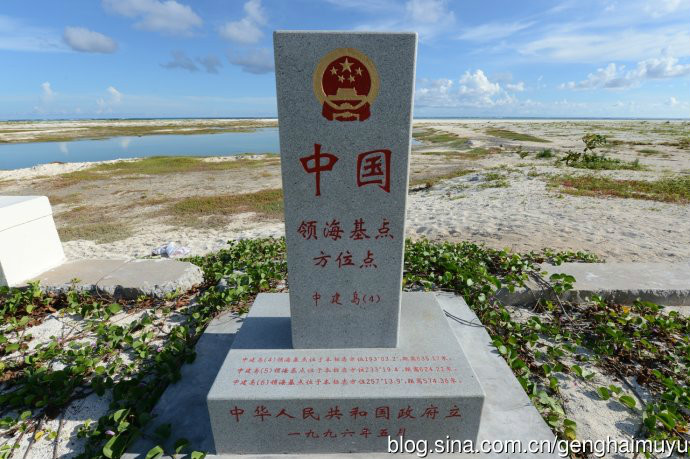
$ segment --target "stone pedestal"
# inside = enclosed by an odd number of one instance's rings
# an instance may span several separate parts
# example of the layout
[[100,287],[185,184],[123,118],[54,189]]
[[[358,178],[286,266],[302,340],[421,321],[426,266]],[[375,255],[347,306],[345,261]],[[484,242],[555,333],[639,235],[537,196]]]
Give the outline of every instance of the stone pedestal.
[[260,296],[251,309],[209,392],[207,400],[216,454],[244,454],[350,452],[385,452],[387,436],[434,441],[449,436],[454,439],[476,439],[484,400],[484,393],[434,294],[413,293],[402,296],[400,342],[398,348],[292,349],[288,295]]
[[64,252],[53,220],[51,207],[47,197],[43,196],[0,196],[0,286],[15,286],[61,264],[64,260]]

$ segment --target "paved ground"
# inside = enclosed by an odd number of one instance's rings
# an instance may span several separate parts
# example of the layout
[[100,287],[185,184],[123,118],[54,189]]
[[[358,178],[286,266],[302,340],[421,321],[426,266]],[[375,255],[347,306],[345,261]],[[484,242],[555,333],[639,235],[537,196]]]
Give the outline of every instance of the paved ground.
[[[545,277],[547,281],[552,274],[561,273],[573,276],[576,280],[572,290],[561,296],[565,299],[578,302],[583,301],[596,294],[621,304],[632,304],[637,299],[648,301],[667,306],[690,306],[690,262],[682,263],[564,263],[558,267],[545,264],[540,267],[547,273]],[[550,292],[543,290],[536,282],[529,282],[526,289],[517,289],[512,293],[506,293],[502,298],[507,304],[527,304],[535,302],[539,298],[548,296]]]
[[73,285],[80,290],[108,293],[119,298],[134,299],[141,295],[150,295],[161,297],[177,291],[182,292],[189,290],[192,286],[203,282],[203,274],[200,268],[188,262],[166,259],[118,260],[94,259],[86,259],[67,262],[56,268],[48,271],[34,279],[40,281],[40,285],[48,291],[57,291],[69,288]]

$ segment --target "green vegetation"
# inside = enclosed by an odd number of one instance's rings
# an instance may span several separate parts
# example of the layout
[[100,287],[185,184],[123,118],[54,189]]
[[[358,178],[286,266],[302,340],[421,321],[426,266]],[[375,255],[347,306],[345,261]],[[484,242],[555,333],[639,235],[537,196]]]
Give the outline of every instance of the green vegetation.
[[485,182],[479,185],[479,188],[483,189],[490,188],[496,188],[509,187],[509,183],[505,176],[501,174],[494,172],[490,172],[484,175]]
[[[205,453],[189,451],[187,439],[170,437],[171,425],[156,423],[149,413],[166,387],[180,378],[180,368],[194,359],[194,346],[210,321],[224,310],[244,314],[257,293],[275,291],[287,275],[284,240],[263,239],[230,242],[228,248],[207,256],[190,259],[204,270],[205,283],[198,289],[161,299],[142,297],[135,301],[116,301],[111,298],[72,291],[59,294],[44,294],[35,283],[25,290],[0,288],[0,365],[4,386],[0,398],[0,431],[8,437],[28,434],[38,441],[56,438],[56,432],[44,430],[43,421],[61,416],[71,402],[92,395],[109,398],[111,407],[99,420],[84,422],[77,435],[87,440],[80,458],[119,458],[130,443],[144,432],[161,442],[150,451],[148,457],[187,452],[197,459]],[[571,289],[575,279],[566,275],[552,275],[548,280],[541,277],[535,264],[545,262],[558,264],[567,261],[597,262],[592,254],[548,251],[523,254],[495,250],[471,243],[436,243],[423,240],[406,243],[403,282],[405,290],[446,290],[462,295],[476,314],[532,402],[559,438],[577,439],[577,424],[565,414],[561,392],[562,381],[575,380],[582,388],[592,388],[606,405],[615,401],[619,409],[632,411],[645,420],[637,435],[655,440],[684,438],[690,419],[689,372],[690,319],[651,303],[637,302],[632,306],[621,306],[596,297],[577,306],[559,298]],[[501,303],[496,293],[521,286],[528,277],[535,277],[551,289],[552,299],[542,299],[517,321]],[[27,327],[39,324],[51,313],[82,318],[73,334],[28,348]],[[596,386],[592,381],[594,367],[622,381],[625,386]],[[639,407],[632,379],[648,394]],[[0,456],[9,457],[16,442],[0,444]],[[226,277],[228,288],[221,290],[215,284]]]
[[422,142],[437,144],[442,144],[450,148],[455,148],[455,149],[467,147],[468,139],[459,136],[455,134],[434,129],[427,128],[423,130],[413,132],[413,137]]
[[120,223],[92,223],[77,225],[72,225],[61,228],[58,230],[60,237],[63,242],[74,240],[91,240],[100,244],[112,242],[125,239],[133,235],[132,229],[127,225]]
[[637,159],[631,162],[620,160],[595,153],[595,149],[607,143],[607,137],[597,134],[587,134],[581,138],[585,145],[582,153],[568,151],[565,157],[558,160],[563,162],[568,166],[581,169],[604,170],[643,170],[644,168]]
[[537,159],[549,159],[554,157],[555,156],[552,150],[550,149],[543,149],[543,150],[537,153],[536,156]]
[[[207,217],[229,216],[246,212],[253,212],[262,217],[271,218],[282,218],[283,212],[283,194],[281,189],[270,189],[250,193],[231,195],[198,196],[181,199],[162,210],[163,215],[168,215],[172,217],[175,223],[188,226],[209,225],[209,221],[202,218]],[[224,223],[215,219],[219,224]]]
[[270,165],[280,165],[279,157],[266,155],[266,159],[258,159],[260,160],[241,158],[218,161],[205,161],[203,157],[169,156],[156,156],[133,160],[129,160],[98,164],[89,168],[60,175],[55,180],[56,186],[63,187],[74,185],[86,181],[91,181],[107,179],[114,177],[119,177],[137,175],[157,175],[194,172],[206,172],[211,171],[234,170],[245,168],[258,168]]
[[622,180],[589,175],[585,176],[576,176],[554,177],[549,181],[552,186],[560,186],[562,192],[574,195],[604,197],[608,196],[650,200],[682,204],[690,204],[690,177],[665,178],[652,181],[638,180]]
[[549,141],[545,139],[540,138],[527,134],[518,133],[510,130],[494,128],[486,129],[486,133],[492,136],[506,139],[510,140],[521,141],[537,142],[544,143],[548,143]]

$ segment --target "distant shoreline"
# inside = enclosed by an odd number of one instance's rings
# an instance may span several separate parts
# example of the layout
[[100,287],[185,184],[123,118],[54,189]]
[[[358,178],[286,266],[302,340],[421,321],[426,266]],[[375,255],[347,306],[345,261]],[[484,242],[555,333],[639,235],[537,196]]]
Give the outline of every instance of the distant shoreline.
[[[690,117],[684,118],[673,118],[661,117],[655,118],[645,117],[641,118],[635,117],[545,117],[537,116],[533,117],[521,116],[514,117],[510,116],[499,117],[447,116],[421,116],[419,117],[414,117],[412,121],[421,120],[475,120],[479,121],[496,120],[501,120],[518,121],[522,120],[565,121],[571,120],[578,121],[604,121],[608,120],[615,121],[690,121]],[[0,123],[20,123],[43,122],[68,122],[91,121],[158,121],[173,120],[177,121],[184,120],[248,120],[255,121],[260,120],[273,121],[277,121],[278,117],[232,117],[134,117],[112,118],[54,118],[0,119]]]

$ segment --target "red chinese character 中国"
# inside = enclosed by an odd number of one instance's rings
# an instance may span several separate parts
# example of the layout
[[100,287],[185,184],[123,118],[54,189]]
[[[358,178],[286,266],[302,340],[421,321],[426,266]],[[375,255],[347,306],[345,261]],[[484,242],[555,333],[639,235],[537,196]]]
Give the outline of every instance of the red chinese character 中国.
[[385,191],[390,193],[390,165],[391,151],[386,149],[376,150],[360,153],[357,158],[357,186],[361,187],[366,185],[375,184]]
[[[306,172],[315,174],[315,196],[320,196],[320,176],[321,172],[331,171],[338,160],[336,156],[330,153],[321,153],[321,144],[314,144],[314,153],[313,155],[300,158],[303,167]],[[326,160],[325,164],[321,162],[321,158],[325,158]],[[314,165],[310,165],[313,160]]]

